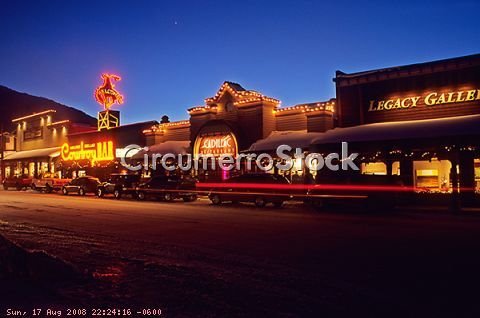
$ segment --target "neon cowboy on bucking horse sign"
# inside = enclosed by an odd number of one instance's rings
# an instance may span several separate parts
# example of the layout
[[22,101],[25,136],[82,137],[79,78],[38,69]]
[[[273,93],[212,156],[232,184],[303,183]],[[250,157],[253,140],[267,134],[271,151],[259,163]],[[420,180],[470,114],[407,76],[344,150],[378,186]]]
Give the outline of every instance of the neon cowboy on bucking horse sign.
[[120,81],[121,77],[116,75],[103,73],[100,77],[103,79],[103,83],[96,89],[94,94],[96,101],[102,105],[108,111],[114,103],[120,104],[118,105],[123,104],[123,96],[115,88],[114,81]]

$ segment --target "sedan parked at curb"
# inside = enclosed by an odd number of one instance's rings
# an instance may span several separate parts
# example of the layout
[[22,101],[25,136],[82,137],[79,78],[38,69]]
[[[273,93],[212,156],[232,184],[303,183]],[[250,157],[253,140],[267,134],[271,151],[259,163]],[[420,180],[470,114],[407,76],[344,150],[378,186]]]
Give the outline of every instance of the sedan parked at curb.
[[186,202],[191,202],[197,200],[196,185],[196,180],[188,176],[178,177],[180,176],[157,176],[136,188],[136,195],[138,200],[144,200],[148,197],[155,197],[165,201],[172,201],[175,199],[182,199]]
[[70,182],[63,186],[62,191],[63,194],[66,195],[73,193],[80,195],[84,195],[88,193],[96,193],[98,185],[100,185],[99,179],[89,176],[79,177],[74,179]]
[[110,175],[109,180],[100,184],[97,188],[96,193],[98,197],[103,197],[109,194],[113,194],[114,198],[119,199],[124,195],[135,195],[136,188],[140,182],[141,176],[134,174],[125,174],[115,173]]

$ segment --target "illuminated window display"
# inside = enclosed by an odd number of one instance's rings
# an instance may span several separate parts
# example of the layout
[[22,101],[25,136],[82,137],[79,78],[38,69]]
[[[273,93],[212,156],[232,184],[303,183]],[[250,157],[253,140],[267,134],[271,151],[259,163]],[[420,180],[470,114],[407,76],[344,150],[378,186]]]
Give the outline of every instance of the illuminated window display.
[[[381,162],[371,162],[369,163],[362,163],[360,168],[362,174],[373,175],[387,175],[387,166],[385,163]],[[392,175],[400,175],[400,163],[401,162],[397,161],[392,164]]]
[[447,192],[451,191],[450,176],[450,171],[452,166],[450,161],[444,160],[433,159],[430,161],[414,161],[415,181],[415,186],[420,189],[423,189],[434,192]]

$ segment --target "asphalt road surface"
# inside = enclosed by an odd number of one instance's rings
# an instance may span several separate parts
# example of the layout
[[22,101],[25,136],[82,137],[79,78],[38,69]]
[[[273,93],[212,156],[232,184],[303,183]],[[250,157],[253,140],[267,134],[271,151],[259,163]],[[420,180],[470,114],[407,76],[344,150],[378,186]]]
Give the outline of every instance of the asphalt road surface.
[[[205,199],[190,203],[143,202],[36,193],[32,192],[0,191],[0,235],[29,251],[41,251],[75,269],[83,278],[70,278],[52,267],[50,274],[36,280],[30,276],[8,281],[0,291],[0,304],[3,308],[19,306],[34,306],[105,308],[161,308],[165,317],[239,317],[477,317],[480,313],[480,216],[472,215],[455,216],[444,213],[421,213],[396,211],[368,214],[352,209],[348,212],[315,212],[299,204],[288,204],[283,209],[257,208],[249,204],[213,206]],[[3,255],[3,263],[8,262],[8,256]]]

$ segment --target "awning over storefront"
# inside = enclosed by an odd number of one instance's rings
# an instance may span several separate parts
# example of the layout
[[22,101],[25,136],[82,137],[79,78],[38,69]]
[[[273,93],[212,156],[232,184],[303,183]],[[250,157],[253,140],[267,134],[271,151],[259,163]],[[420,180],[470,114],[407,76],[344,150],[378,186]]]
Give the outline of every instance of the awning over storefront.
[[322,134],[313,140],[312,144],[318,145],[323,144],[330,144],[344,142],[362,142],[385,141],[406,140],[435,138],[480,135],[480,115],[471,115],[469,116],[463,116],[434,119],[409,121],[393,122],[376,123],[344,128],[335,128]]
[[47,148],[37,149],[25,151],[21,151],[15,152],[6,156],[4,160],[21,160],[25,159],[44,158],[55,158],[59,156],[60,156],[60,152],[61,148],[59,147],[54,147],[52,148]]
[[161,155],[170,154],[170,153],[176,155],[180,154],[184,155],[189,153],[190,140],[185,141],[168,141],[150,146],[149,145],[148,150],[142,150],[135,154],[132,158],[135,159],[143,159],[144,155],[161,154]]
[[259,140],[252,144],[246,152],[255,152],[266,151],[264,152],[274,151],[281,145],[287,145],[293,148],[302,148],[302,150],[307,150],[314,139],[324,134],[325,133],[309,133],[305,130],[298,131],[273,131],[268,137]]

